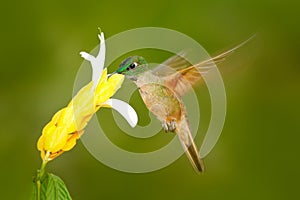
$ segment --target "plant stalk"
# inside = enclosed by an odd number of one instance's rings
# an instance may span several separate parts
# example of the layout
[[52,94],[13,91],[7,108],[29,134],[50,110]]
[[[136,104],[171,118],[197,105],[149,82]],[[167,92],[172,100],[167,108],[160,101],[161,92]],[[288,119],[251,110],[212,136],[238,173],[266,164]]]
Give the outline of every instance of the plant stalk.
[[37,200],[41,200],[41,181],[45,173],[45,168],[49,160],[48,159],[48,158],[50,154],[50,152],[46,152],[46,154],[43,160],[40,170],[38,170],[36,184],[37,182]]

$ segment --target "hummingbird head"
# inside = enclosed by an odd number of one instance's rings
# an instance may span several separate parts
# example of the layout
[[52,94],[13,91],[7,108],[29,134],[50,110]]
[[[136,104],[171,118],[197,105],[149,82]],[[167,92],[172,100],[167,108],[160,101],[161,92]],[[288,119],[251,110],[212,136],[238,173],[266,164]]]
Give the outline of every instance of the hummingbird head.
[[121,63],[119,68],[116,71],[116,73],[125,75],[128,79],[129,78],[133,80],[136,80],[139,75],[146,71],[147,71],[148,67],[147,68],[147,63],[143,57],[139,56],[131,56],[126,59]]

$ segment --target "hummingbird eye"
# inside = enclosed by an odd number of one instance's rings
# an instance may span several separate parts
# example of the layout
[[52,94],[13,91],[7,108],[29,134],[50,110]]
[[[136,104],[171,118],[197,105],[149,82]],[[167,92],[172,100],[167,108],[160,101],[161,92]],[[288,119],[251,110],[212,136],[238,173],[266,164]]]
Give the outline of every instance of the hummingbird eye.
[[129,67],[131,68],[129,69],[134,69],[138,64],[136,62],[132,62],[134,63],[131,63]]

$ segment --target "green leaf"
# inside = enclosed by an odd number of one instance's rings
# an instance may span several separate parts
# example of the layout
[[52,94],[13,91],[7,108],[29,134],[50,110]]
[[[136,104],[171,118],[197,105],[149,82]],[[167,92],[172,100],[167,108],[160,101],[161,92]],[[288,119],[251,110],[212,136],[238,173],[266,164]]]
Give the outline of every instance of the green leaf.
[[32,192],[30,200],[37,200],[37,185],[35,181],[33,183]]
[[[57,176],[53,174],[47,173],[44,177],[40,182],[41,186],[40,196],[40,200],[70,200],[72,199],[63,181]],[[38,186],[38,181],[34,181],[32,194],[31,199],[32,200],[38,200],[38,194],[37,190]]]
[[[46,199],[57,200],[71,200],[71,197],[63,181],[57,176],[53,174],[48,173],[47,187],[45,188],[46,190],[45,195],[46,193]],[[42,185],[42,189],[43,191],[43,187]]]

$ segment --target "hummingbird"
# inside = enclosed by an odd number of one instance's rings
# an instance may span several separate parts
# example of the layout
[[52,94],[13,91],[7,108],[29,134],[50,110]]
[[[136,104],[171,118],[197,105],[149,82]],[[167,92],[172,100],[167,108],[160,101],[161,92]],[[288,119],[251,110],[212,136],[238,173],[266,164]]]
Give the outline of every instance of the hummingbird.
[[196,146],[192,136],[189,124],[188,116],[186,108],[182,100],[182,96],[190,90],[194,86],[201,81],[203,75],[204,75],[218,63],[224,60],[228,55],[248,41],[248,40],[231,49],[212,58],[205,60],[194,65],[189,64],[183,57],[183,54],[178,54],[170,58],[153,69],[150,69],[148,64],[144,58],[140,56],[133,56],[129,57],[122,62],[117,70],[111,74],[117,73],[125,75],[125,77],[131,80],[135,83],[146,106],[157,118],[160,121],[165,132],[173,132],[177,134],[185,152],[195,170],[198,172],[204,172],[204,165],[203,161],[200,157]]

